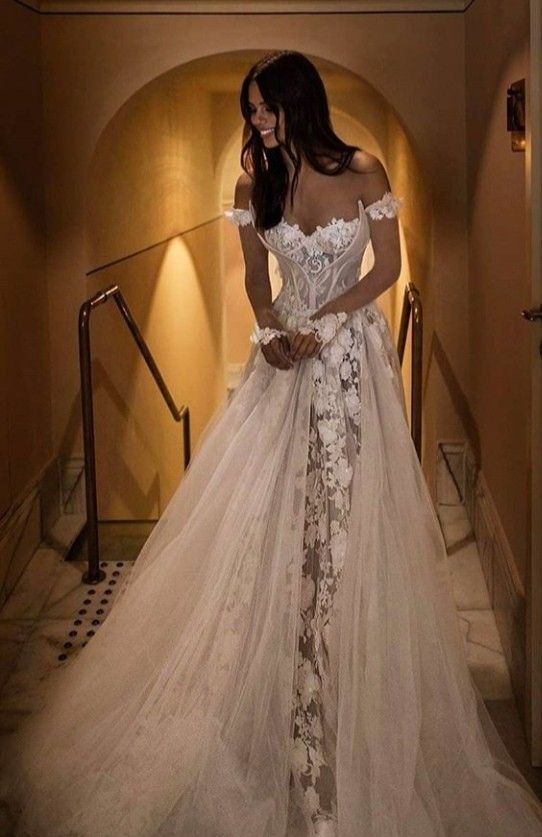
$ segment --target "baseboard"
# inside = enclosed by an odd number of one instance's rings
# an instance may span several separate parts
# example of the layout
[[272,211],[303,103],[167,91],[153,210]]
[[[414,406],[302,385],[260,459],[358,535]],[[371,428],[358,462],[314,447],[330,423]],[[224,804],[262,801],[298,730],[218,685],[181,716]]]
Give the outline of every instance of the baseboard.
[[14,588],[38,546],[44,542],[64,553],[85,523],[85,504],[83,470],[83,458],[77,457],[69,460],[51,459],[24,492],[15,500],[0,522],[0,608]]
[[473,485],[471,504],[473,515],[471,520],[490,597],[503,649],[510,673],[514,693],[517,700],[519,710],[523,720],[526,684],[526,599],[524,587],[518,572],[510,545],[505,533],[487,483],[482,473],[478,472],[477,478]]
[[448,466],[456,485],[459,501],[464,504],[474,535],[480,557],[483,572],[489,592],[490,603],[494,613],[520,714],[524,712],[525,696],[526,653],[525,647],[526,628],[526,602],[525,591],[515,563],[512,551],[487,483],[468,443],[469,442],[442,442],[438,447],[443,449]]
[[33,484],[27,488],[26,492],[13,503],[0,522],[0,607],[2,607],[7,598],[14,588],[32,555],[41,541],[41,513],[39,485]]

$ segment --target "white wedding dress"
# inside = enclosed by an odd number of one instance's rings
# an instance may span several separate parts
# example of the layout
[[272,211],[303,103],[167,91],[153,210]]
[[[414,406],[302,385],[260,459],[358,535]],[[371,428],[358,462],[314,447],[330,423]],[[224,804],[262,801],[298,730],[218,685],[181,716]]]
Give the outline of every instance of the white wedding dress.
[[[508,755],[471,678],[452,596],[444,541],[407,424],[398,358],[386,321],[376,302],[353,312],[318,357],[297,362],[288,371],[270,367],[258,346],[253,346],[237,391],[215,413],[173,498],[144,547],[103,625],[78,657],[53,673],[44,708],[25,722],[10,743],[3,773],[3,795],[19,819],[14,834],[43,837],[306,837],[317,834],[347,837],[524,837],[542,834],[542,807]],[[284,220],[260,238],[277,259],[284,284],[273,306],[288,329],[359,280],[362,257],[370,239],[369,220],[396,215],[401,201],[388,192],[352,220],[334,219],[309,235]],[[234,208],[226,214],[237,224],[253,223],[252,211]]]

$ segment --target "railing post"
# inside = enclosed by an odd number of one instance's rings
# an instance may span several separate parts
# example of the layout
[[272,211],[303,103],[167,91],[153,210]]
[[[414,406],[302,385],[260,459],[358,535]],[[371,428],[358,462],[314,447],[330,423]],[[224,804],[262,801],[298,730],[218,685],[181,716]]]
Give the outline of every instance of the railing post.
[[93,584],[105,579],[105,572],[99,568],[99,545],[96,477],[95,443],[92,387],[92,372],[90,348],[90,315],[92,308],[92,304],[90,300],[82,304],[79,315],[79,345],[83,433],[84,443],[85,481],[87,543],[88,557],[88,568],[82,577],[82,582]]
[[423,311],[419,291],[413,283],[409,282],[405,288],[397,346],[397,351],[401,365],[402,365],[406,343],[409,319],[412,323],[412,335],[411,339],[412,355],[411,388],[411,434],[418,456],[421,462],[422,416],[423,333]]
[[190,416],[189,411],[187,407],[182,407],[183,429],[183,439],[184,461],[185,472],[188,467],[191,455],[191,439]]
[[412,436],[420,461],[421,461],[422,426],[422,383],[423,349],[423,313],[421,303],[417,289],[413,288],[414,299],[411,306],[412,326],[412,367],[411,390],[411,408]]

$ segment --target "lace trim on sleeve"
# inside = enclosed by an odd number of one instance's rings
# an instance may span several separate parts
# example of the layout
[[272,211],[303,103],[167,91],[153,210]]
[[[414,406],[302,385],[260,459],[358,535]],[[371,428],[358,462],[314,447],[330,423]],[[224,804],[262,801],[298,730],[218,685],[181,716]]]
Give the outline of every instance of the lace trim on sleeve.
[[233,207],[224,212],[224,216],[230,221],[238,226],[245,226],[252,223],[252,218],[250,210]]
[[391,218],[397,215],[404,202],[404,198],[396,197],[390,190],[384,193],[382,198],[372,203],[365,208],[365,212],[374,220],[379,220],[385,217]]

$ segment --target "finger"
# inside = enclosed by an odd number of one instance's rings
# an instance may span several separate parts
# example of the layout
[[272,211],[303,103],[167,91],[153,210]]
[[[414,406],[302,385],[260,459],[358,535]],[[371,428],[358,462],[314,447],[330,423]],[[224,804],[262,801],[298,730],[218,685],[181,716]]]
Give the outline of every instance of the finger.
[[285,368],[291,368],[293,364],[289,354],[289,350],[285,349],[284,345],[282,340],[277,340],[277,344],[276,349],[278,355],[285,366]]
[[311,338],[307,344],[305,348],[305,356],[309,357],[312,356],[317,346],[319,345],[315,335],[310,335]]
[[302,335],[298,332],[296,332],[293,337],[290,341],[290,353],[292,357],[297,349],[299,344],[302,337]]
[[311,345],[307,348],[306,357],[310,358],[315,356],[315,355],[318,350],[318,345],[317,341],[313,341]]
[[311,352],[314,344],[314,334],[308,334],[304,335],[296,351],[295,357],[299,359],[307,356]]
[[287,336],[283,335],[282,337],[281,335],[281,344],[287,357],[290,359],[291,349],[289,340]]
[[261,349],[267,362],[274,368],[276,368],[280,365],[277,357],[270,343],[268,344],[262,344]]
[[285,354],[281,342],[278,338],[274,338],[268,345],[269,345],[277,366],[282,369],[286,369],[290,368],[290,362],[289,358]]
[[295,360],[299,359],[300,355],[300,350],[303,343],[307,336],[301,333],[302,332],[297,332],[293,339],[291,351],[292,358]]

